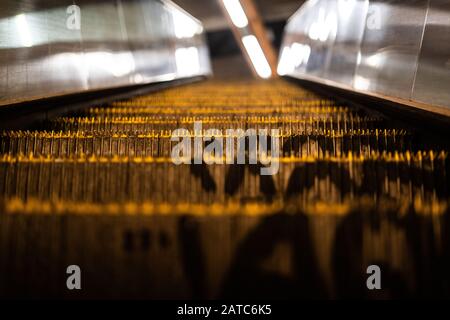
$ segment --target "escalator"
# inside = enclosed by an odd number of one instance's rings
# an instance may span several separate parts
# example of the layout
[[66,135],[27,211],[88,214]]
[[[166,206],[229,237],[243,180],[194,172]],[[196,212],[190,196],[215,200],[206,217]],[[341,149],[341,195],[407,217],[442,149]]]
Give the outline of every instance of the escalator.
[[[447,272],[450,260],[449,217],[450,168],[446,143],[369,109],[326,97],[286,80],[210,80],[87,107],[49,119],[32,130],[6,130],[0,136],[0,208],[0,297],[129,298],[183,299],[194,298],[368,298],[449,297],[450,284]],[[83,276],[83,291],[67,291],[65,269],[70,265],[80,266]],[[382,290],[368,290],[369,266],[378,266],[382,272]],[[251,136],[242,136],[249,130],[259,133],[258,144],[265,138],[268,146],[266,154],[253,153]],[[174,150],[185,142],[181,162],[175,165]],[[261,170],[269,167],[276,170],[264,175]],[[174,140],[174,132],[181,129],[183,134]],[[250,161],[254,155],[261,157],[255,162]],[[244,155],[239,163],[239,151]]]

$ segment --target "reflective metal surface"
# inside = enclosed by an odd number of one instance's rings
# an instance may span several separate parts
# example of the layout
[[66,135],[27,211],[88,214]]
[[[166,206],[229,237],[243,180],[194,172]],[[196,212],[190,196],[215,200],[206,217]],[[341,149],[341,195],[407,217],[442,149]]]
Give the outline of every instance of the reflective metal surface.
[[[333,4],[331,11],[328,16],[333,18],[329,22],[335,24],[336,34],[329,59],[329,65],[325,72],[325,77],[331,80],[337,81],[349,86],[353,85],[353,80],[357,65],[358,57],[360,49],[368,6],[368,0],[363,1],[331,1],[329,6]],[[351,24],[351,28],[347,27]]]
[[310,80],[395,101],[450,116],[450,2],[442,0],[385,1],[377,0],[311,0],[306,2],[288,22],[281,51],[278,72],[282,75],[287,75],[302,79]]
[[450,105],[450,9],[450,2],[442,0],[431,0],[427,18],[421,53],[419,57],[419,64],[413,92],[413,99],[422,102],[430,102],[437,105]]
[[170,1],[164,0],[58,1],[51,1],[44,3],[33,0],[3,0],[0,5],[0,105],[20,102],[70,93],[171,80],[196,76],[209,75],[211,71],[208,50],[206,46],[202,24]]
[[400,1],[386,3],[380,2],[371,2],[367,19],[367,26],[364,31],[364,36],[361,46],[361,56],[354,80],[354,88],[358,90],[367,90],[399,98],[410,99],[415,74],[417,67],[417,58],[419,53],[422,33],[427,9],[428,0],[410,1],[408,6],[402,6]]

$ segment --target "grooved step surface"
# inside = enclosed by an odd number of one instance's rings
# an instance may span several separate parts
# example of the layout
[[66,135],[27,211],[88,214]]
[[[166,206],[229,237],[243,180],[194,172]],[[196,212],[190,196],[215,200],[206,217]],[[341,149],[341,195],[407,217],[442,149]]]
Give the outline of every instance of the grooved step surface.
[[[342,105],[289,83],[275,80],[267,82],[207,82],[171,89],[102,106],[93,106],[80,113],[54,119],[39,130],[8,131],[0,134],[0,297],[197,298],[238,297],[343,298],[450,297],[450,227],[449,210],[450,164],[447,147],[440,147],[436,141],[425,141],[416,131],[401,126],[381,116],[355,107]],[[268,130],[267,153],[252,164],[251,138],[241,138],[249,130]],[[204,159],[196,164],[194,152],[182,159],[184,163],[175,165],[172,157],[174,149],[183,139],[203,150]],[[65,268],[72,263],[83,269],[83,290],[69,293],[65,286]],[[384,290],[369,291],[366,286],[366,268],[372,264],[380,265]],[[278,168],[275,175],[261,175],[262,170],[269,167]],[[223,148],[224,152],[207,152],[214,145]],[[176,129],[183,129],[183,135],[173,140]],[[244,163],[237,163],[239,151],[243,152]]]

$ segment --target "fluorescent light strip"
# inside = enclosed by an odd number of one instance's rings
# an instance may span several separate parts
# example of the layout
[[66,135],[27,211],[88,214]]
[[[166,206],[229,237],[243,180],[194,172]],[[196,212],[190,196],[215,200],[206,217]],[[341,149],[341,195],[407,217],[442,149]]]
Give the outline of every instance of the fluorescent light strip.
[[234,25],[239,28],[243,28],[247,26],[248,24],[248,20],[246,15],[239,0],[223,0],[223,5],[224,3],[225,8],[229,15]]
[[287,75],[293,71],[294,71],[295,67],[295,63],[293,60],[291,49],[289,46],[285,46],[282,51],[277,70],[277,73],[281,76]]
[[20,14],[15,17],[15,19],[17,28],[20,35],[21,42],[24,47],[30,47],[33,45],[28,24],[25,14]]
[[174,11],[172,15],[173,19],[175,35],[178,39],[187,38],[191,38],[198,34],[199,34],[203,31],[201,26],[190,17],[186,14],[180,11]]
[[177,70],[178,75],[184,77],[197,75],[201,71],[200,63],[199,50],[195,47],[190,47],[186,48],[180,48],[176,49],[175,54]]
[[270,66],[259,43],[257,39],[254,35],[248,35],[243,37],[242,36],[242,41],[246,50],[257,73],[260,77],[265,79],[270,78],[272,74]]

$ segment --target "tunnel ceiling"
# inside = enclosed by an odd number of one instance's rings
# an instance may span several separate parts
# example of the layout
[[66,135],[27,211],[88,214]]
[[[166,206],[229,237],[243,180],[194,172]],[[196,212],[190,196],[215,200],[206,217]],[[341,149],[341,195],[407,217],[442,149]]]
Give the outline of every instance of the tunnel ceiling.
[[[211,0],[207,1],[203,0],[173,0],[175,2],[194,16],[202,21],[206,29],[210,31],[225,29],[227,26],[227,22],[222,14],[218,1],[220,0]],[[261,13],[265,21],[284,20],[291,16],[305,1],[299,0],[254,0],[257,7]]]

